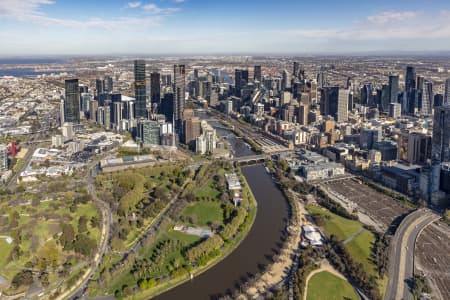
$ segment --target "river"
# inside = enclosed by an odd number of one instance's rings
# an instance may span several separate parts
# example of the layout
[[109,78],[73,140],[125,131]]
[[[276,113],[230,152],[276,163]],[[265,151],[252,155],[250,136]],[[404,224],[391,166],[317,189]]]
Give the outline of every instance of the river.
[[[256,218],[253,226],[248,235],[242,242],[235,251],[209,270],[190,281],[155,298],[162,300],[191,299],[199,300],[206,299],[217,299],[235,290],[250,277],[261,271],[261,268],[269,263],[269,258],[281,247],[283,232],[288,218],[288,206],[284,197],[262,165],[242,167],[243,173],[256,199],[258,206]],[[231,135],[229,140],[235,151],[236,156],[248,155],[246,149],[250,151],[242,140]],[[228,132],[217,130],[222,136]]]

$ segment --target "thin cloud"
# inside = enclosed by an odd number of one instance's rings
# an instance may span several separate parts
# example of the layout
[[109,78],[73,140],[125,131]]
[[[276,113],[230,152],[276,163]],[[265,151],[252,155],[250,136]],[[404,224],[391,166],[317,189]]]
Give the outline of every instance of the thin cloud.
[[185,2],[185,0],[174,0],[175,3],[181,3]]
[[[110,19],[93,18],[85,20],[69,19],[56,18],[49,16],[42,11],[42,8],[47,5],[53,5],[56,1],[46,0],[23,0],[19,1],[13,0],[0,0],[0,18],[6,18],[13,19],[18,21],[50,26],[51,25],[55,25],[80,29],[96,29],[111,30],[124,29],[138,27],[151,27],[158,26],[162,20],[163,17],[158,14],[167,14],[177,11],[174,9],[161,9],[156,6],[153,10],[154,16],[128,17],[122,17]],[[129,2],[128,7],[137,7],[141,6],[141,2]]]
[[398,12],[392,11],[387,11],[381,13],[377,15],[368,16],[367,19],[368,22],[376,24],[383,24],[394,21],[403,21],[415,18],[418,14],[417,12],[411,11]]
[[148,12],[155,14],[169,14],[175,12],[180,11],[180,8],[162,8],[156,5],[156,4],[151,3],[143,6],[143,9]]
[[130,8],[135,8],[140,7],[142,3],[140,2],[128,2],[127,7]]

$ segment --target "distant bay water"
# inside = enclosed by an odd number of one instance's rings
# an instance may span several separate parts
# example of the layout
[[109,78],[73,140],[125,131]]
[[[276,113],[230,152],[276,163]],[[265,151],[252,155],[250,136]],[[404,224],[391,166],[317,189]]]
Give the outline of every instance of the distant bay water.
[[[58,72],[36,70],[33,68],[26,66],[28,65],[51,64],[60,63],[64,63],[66,59],[54,58],[0,58],[0,77],[4,76],[25,77],[35,77],[41,75],[48,75]],[[18,67],[11,68],[11,65],[17,65]]]
[[64,63],[66,59],[58,58],[0,58],[0,65],[12,65],[10,64],[16,65],[37,64],[47,64],[60,63]]

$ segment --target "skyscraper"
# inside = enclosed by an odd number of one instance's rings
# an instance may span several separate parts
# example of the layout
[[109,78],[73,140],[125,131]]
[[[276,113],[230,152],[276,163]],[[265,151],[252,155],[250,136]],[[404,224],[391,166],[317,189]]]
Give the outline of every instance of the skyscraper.
[[[339,87],[325,87],[321,89],[320,111],[322,115],[327,116],[329,115],[334,117],[337,122],[337,117],[339,100],[340,96]],[[348,103],[344,104],[347,110]]]
[[284,70],[282,74],[282,90],[290,90],[291,88],[291,74],[286,70]]
[[450,162],[450,105],[446,104],[446,105],[439,107],[435,108],[433,125],[432,148],[432,160],[435,162]]
[[380,105],[380,110],[384,112],[387,112],[389,108],[390,98],[391,97],[390,92],[390,86],[388,85],[383,85],[381,90]]
[[235,69],[235,96],[240,97],[242,96],[241,90],[248,84],[249,74],[248,70],[240,69]]
[[185,79],[185,65],[181,65],[175,64],[174,67],[174,94],[175,104],[174,111],[174,117],[176,124],[176,129],[178,133],[181,133],[183,124],[182,120],[185,103],[186,86]]
[[338,122],[344,122],[348,121],[348,115],[349,99],[350,93],[349,89],[339,89],[338,103],[337,107],[337,111],[335,115],[335,120]]
[[450,104],[450,78],[448,78],[445,82],[445,88],[444,99],[444,103]]
[[293,75],[294,77],[298,77],[299,75],[300,66],[299,62],[295,61],[293,63]]
[[255,67],[254,65],[254,80],[260,82],[261,82],[262,78],[261,67],[260,65],[256,65]]
[[96,79],[95,83],[96,87],[96,92],[95,94],[97,100],[99,96],[99,95],[103,93],[104,91],[104,81],[101,79]]
[[103,83],[104,89],[104,91],[108,93],[112,93],[113,91],[113,78],[109,76],[105,76],[104,81],[103,79],[104,85]]
[[416,88],[416,73],[415,68],[411,66],[407,66],[406,70],[405,83],[406,106],[408,106],[402,110],[409,112],[410,113],[414,113],[414,112],[417,107],[418,96]]
[[431,115],[433,106],[434,98],[433,87],[432,82],[426,80],[423,86],[421,101],[421,113],[425,115]]
[[64,114],[64,122],[80,123],[80,99],[79,92],[78,79],[65,80],[65,91]]
[[142,118],[147,118],[146,86],[145,81],[146,69],[145,60],[134,60],[134,76],[135,80],[134,84],[135,92],[135,115],[137,119]]
[[398,101],[399,83],[399,76],[397,75],[390,75],[389,78],[389,103],[397,103]]
[[160,111],[161,101],[161,90],[160,77],[160,73],[156,72],[152,72],[150,76],[151,78],[151,84],[150,82],[151,88],[150,86],[151,92],[151,96],[152,112],[155,106],[156,106],[158,111]]
[[372,92],[372,89],[370,84],[365,84],[361,89],[361,93],[360,91],[361,97],[360,104],[364,106],[368,106],[371,101],[370,100]]

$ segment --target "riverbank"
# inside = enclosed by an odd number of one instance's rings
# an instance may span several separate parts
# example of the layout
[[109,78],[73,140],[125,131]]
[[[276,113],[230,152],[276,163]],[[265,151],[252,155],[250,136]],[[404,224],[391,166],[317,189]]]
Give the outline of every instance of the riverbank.
[[206,272],[224,260],[235,250],[236,250],[249,233],[255,221],[257,210],[257,204],[245,178],[242,174],[240,169],[237,170],[241,181],[243,190],[242,192],[249,203],[248,212],[244,223],[240,226],[241,230],[235,237],[232,243],[227,246],[220,255],[207,262],[205,265],[197,267],[189,273],[177,278],[172,279],[160,284],[149,290],[145,290],[141,292],[125,298],[126,299],[147,299],[157,297],[164,294],[166,292],[193,280],[198,276]]

